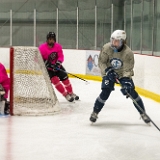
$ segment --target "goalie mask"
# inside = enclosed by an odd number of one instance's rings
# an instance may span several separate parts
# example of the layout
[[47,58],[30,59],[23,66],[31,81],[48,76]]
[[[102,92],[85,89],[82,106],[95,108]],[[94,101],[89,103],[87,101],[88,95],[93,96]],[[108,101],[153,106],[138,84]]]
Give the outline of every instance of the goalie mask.
[[110,39],[111,45],[111,47],[116,53],[118,50],[119,49],[123,46],[126,39],[126,32],[123,30],[115,30],[111,35]]
[[52,47],[53,47],[53,46],[56,41],[56,34],[53,32],[49,32],[46,37],[48,45]]

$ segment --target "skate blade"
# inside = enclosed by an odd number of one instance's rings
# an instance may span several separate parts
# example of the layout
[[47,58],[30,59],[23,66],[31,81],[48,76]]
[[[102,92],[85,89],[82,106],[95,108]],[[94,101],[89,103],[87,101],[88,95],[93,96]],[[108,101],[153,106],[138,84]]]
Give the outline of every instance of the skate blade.
[[151,126],[151,123],[150,122],[145,124],[149,125],[147,126]]
[[75,103],[75,100],[71,101],[67,101],[70,103]]
[[96,121],[94,122],[90,120],[91,124],[92,125],[96,123]]
[[75,99],[73,100],[77,102],[82,100],[79,100],[81,99],[76,100]]

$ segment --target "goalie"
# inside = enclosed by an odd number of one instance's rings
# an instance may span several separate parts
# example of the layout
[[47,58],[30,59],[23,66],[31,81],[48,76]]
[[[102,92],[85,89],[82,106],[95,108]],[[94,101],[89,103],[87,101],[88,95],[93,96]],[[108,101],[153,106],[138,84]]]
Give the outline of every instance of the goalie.
[[54,84],[55,88],[70,102],[74,101],[79,99],[79,96],[78,96],[74,93],[73,92],[72,86],[69,79],[64,67],[62,65],[64,58],[62,47],[59,43],[56,42],[56,34],[53,32],[49,32],[46,37],[46,42],[40,45],[39,48],[41,54],[46,66],[52,84]]
[[10,79],[7,74],[6,70],[3,64],[1,62],[0,65],[0,102],[6,102],[4,104],[4,106],[2,105],[3,103],[1,103],[1,107],[0,105],[1,110],[1,114],[5,113],[3,114],[8,115],[10,112],[10,104],[7,100],[8,96],[8,93],[10,89]]

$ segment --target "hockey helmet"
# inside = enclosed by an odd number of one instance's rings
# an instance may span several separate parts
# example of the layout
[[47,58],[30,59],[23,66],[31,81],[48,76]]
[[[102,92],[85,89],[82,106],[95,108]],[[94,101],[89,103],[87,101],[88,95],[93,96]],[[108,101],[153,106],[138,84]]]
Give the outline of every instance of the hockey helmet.
[[115,30],[111,35],[111,39],[121,40],[125,41],[126,39],[126,32],[123,30]]
[[56,34],[53,32],[48,32],[47,37],[46,35],[47,40],[51,38],[53,38],[56,43]]
[[[120,49],[126,41],[126,32],[123,30],[115,30],[111,35],[110,39],[111,45],[111,47],[116,53],[118,48],[119,49]],[[115,40],[119,40],[119,42],[118,46],[115,46],[114,44]]]

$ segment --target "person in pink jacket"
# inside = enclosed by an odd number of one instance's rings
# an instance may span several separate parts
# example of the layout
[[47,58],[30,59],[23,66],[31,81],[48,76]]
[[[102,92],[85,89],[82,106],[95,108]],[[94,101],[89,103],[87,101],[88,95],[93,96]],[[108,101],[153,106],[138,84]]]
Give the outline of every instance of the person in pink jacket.
[[8,95],[10,88],[10,78],[9,78],[5,68],[3,64],[1,62],[0,64],[0,101],[5,101],[4,113],[7,114],[9,114],[9,102],[7,101],[8,97]]
[[47,41],[39,46],[39,50],[41,54],[48,72],[52,84],[54,84],[55,88],[70,102],[74,101],[79,99],[79,96],[78,96],[74,93],[73,92],[72,86],[68,77],[68,75],[65,69],[62,65],[62,64],[64,60],[64,56],[63,52],[62,47],[59,43],[56,42],[56,34],[53,32],[49,32],[46,37]]

